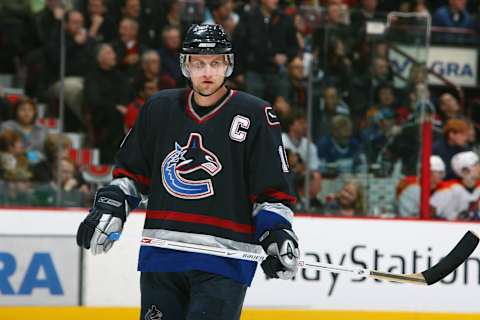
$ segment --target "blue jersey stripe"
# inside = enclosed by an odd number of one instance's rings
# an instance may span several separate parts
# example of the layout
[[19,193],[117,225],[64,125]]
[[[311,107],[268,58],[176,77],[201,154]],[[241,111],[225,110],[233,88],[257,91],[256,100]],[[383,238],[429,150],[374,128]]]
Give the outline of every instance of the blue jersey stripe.
[[138,270],[142,272],[182,272],[192,270],[198,270],[212,273],[219,274],[250,286],[254,276],[257,264],[256,262],[227,258],[203,254],[186,252],[160,248],[141,246],[140,250],[139,259]]

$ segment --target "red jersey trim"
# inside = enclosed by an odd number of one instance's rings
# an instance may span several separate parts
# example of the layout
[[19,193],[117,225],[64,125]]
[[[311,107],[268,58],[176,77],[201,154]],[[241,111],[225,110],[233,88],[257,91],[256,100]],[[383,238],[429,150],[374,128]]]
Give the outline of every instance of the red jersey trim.
[[[295,204],[297,200],[296,197],[287,193],[273,189],[267,189],[260,195],[264,195],[282,201],[287,201],[292,204]],[[256,202],[258,195],[251,195],[250,197],[250,201],[252,202]]]
[[146,215],[146,219],[159,219],[172,221],[193,223],[213,226],[225,229],[240,233],[254,233],[255,229],[252,225],[242,224],[234,222],[234,221],[211,216],[171,211],[147,210]]
[[125,176],[132,179],[137,182],[147,186],[150,186],[151,182],[150,178],[149,178],[145,176],[132,173],[124,169],[120,168],[115,168],[113,171],[113,177],[116,178],[123,176]]
[[400,180],[396,188],[396,198],[398,199],[404,190],[408,188],[409,186],[418,184],[418,177],[416,176],[406,176],[404,179]]
[[461,180],[457,179],[453,179],[449,180],[445,180],[439,183],[436,189],[439,190],[437,191],[449,189],[456,185],[462,185]]
[[225,99],[222,103],[208,113],[201,117],[196,113],[192,106],[191,100],[193,96],[194,91],[192,90],[187,94],[186,109],[187,115],[191,118],[196,122],[200,124],[201,124],[214,117],[221,111],[223,106],[234,96],[237,94],[237,91],[232,89],[230,93]]

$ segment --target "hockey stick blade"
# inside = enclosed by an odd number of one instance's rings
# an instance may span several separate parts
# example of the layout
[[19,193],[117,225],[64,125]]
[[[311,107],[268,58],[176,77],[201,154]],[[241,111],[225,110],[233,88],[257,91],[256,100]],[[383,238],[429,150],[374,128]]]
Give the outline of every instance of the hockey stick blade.
[[[302,260],[297,261],[299,268],[321,270],[336,273],[345,273],[351,276],[363,276],[381,280],[422,285],[431,285],[441,280],[447,276],[459,266],[473,253],[479,242],[479,238],[475,233],[468,231],[451,252],[437,264],[422,272],[413,274],[397,274],[366,269],[356,268],[352,268],[345,266],[314,262],[306,262]],[[262,253],[246,252],[230,249],[178,242],[147,237],[143,237],[141,243],[142,245],[189,252],[213,255],[228,258],[259,262],[263,261],[267,256]]]
[[449,252],[446,257],[440,260],[437,264],[422,272],[413,274],[397,274],[375,271],[370,271],[370,276],[375,279],[418,284],[431,285],[441,280],[447,276],[460,266],[464,262],[466,261],[476,248],[479,242],[479,237],[471,231],[468,231],[457,244],[452,251]]

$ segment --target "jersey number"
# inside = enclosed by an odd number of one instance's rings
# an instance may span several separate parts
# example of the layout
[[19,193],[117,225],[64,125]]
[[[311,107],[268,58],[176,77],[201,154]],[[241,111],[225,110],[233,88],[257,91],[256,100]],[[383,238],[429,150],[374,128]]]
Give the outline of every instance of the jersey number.
[[289,169],[287,157],[285,149],[284,150],[283,146],[279,146],[278,148],[278,152],[281,160],[282,168],[283,172],[288,173],[289,171]]
[[236,115],[238,116],[235,116],[232,122],[229,134],[230,138],[235,141],[239,142],[243,142],[246,138],[247,134],[247,130],[250,126],[250,120],[246,117],[240,115]]

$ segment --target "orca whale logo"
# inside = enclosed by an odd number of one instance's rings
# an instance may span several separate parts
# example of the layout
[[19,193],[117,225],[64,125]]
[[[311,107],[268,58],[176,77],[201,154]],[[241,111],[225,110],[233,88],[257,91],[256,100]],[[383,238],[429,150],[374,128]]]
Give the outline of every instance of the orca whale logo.
[[185,146],[181,146],[175,141],[175,149],[167,155],[162,164],[162,182],[167,192],[176,197],[186,199],[202,199],[213,195],[214,191],[211,179],[197,180],[188,180],[185,176],[198,170],[203,170],[212,177],[222,170],[222,166],[217,156],[212,152],[206,149],[203,145],[203,141],[202,136],[198,133],[191,133],[188,141]]

